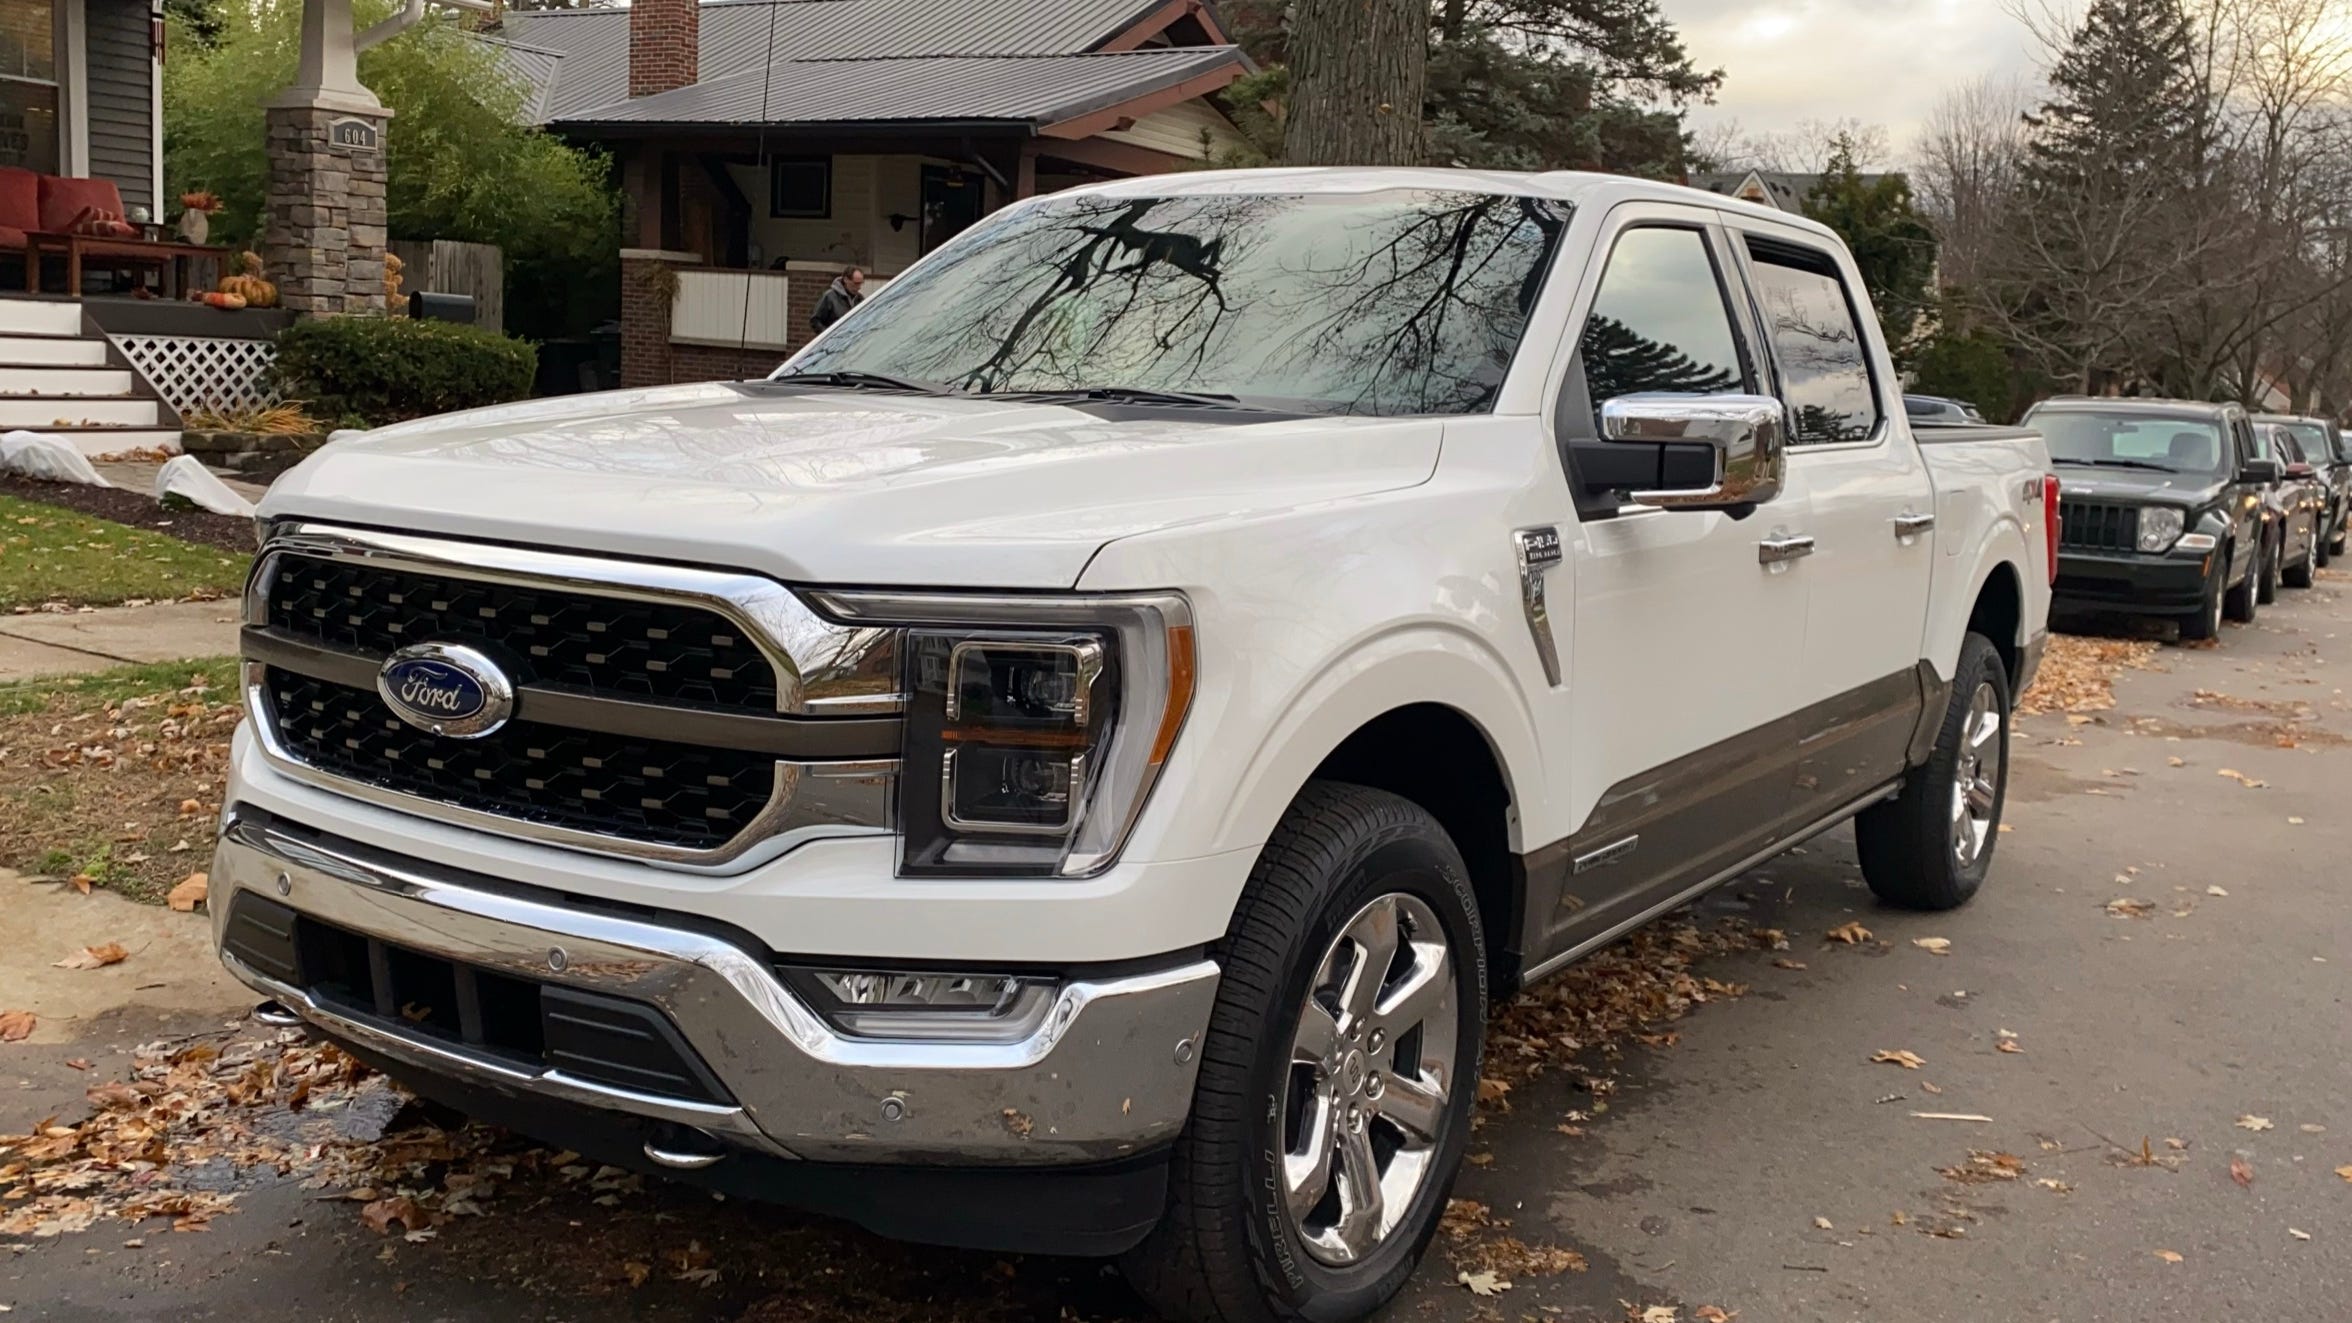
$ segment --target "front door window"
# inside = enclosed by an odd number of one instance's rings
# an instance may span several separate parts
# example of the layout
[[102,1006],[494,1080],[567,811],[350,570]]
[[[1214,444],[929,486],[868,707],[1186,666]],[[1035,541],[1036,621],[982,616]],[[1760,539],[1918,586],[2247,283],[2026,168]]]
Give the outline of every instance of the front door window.
[[60,171],[60,151],[56,0],[8,0],[0,6],[0,164],[53,174]]

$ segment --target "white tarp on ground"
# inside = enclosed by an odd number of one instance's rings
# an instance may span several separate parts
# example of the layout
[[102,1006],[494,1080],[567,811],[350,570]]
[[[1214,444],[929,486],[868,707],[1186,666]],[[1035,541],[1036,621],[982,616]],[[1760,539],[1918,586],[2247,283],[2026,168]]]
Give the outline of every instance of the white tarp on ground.
[[75,446],[59,437],[22,430],[0,433],[0,470],[30,478],[105,487],[113,485],[97,473],[89,460]]
[[250,518],[256,511],[252,502],[228,487],[194,456],[180,455],[166,462],[158,472],[155,493],[158,499],[168,505],[173,497],[178,497],[212,513]]

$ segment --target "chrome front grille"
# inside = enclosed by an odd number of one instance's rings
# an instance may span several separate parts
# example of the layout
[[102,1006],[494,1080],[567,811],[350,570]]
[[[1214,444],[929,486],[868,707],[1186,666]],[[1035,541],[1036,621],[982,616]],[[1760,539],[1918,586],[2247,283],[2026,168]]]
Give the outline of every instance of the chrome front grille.
[[[340,793],[469,827],[603,853],[689,865],[729,865],[772,856],[812,837],[887,831],[899,736],[898,633],[824,620],[781,584],[750,576],[301,524],[273,532],[245,596],[247,697],[265,753],[286,773]],[[377,674],[396,651],[422,644],[463,645],[490,659],[515,693],[510,721],[471,739],[436,733],[404,720],[378,691]]]

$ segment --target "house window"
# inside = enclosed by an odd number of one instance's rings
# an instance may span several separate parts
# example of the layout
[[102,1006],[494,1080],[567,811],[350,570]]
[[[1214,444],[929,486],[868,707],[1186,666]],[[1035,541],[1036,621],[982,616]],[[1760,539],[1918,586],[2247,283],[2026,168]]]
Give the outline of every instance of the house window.
[[831,159],[827,157],[776,160],[771,167],[771,216],[775,218],[804,219],[829,219],[831,215]]
[[60,157],[57,12],[54,0],[8,0],[0,6],[0,164],[53,174],[60,171]]

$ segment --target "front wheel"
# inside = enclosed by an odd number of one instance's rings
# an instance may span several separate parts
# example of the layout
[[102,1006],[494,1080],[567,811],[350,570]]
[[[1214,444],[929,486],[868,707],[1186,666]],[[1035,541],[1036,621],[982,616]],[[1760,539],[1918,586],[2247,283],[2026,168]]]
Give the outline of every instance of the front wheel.
[[1989,869],[2005,801],[2006,759],[2011,704],[2008,673],[1994,645],[1981,634],[1965,635],[1943,725],[1929,760],[1913,771],[1898,796],[1868,808],[1856,820],[1856,840],[1864,876],[1873,893],[1890,905],[1919,910],[1950,910],[1965,904],[1979,889]]
[[2201,642],[2217,638],[2221,627],[2227,568],[2227,554],[2225,550],[2219,564],[2215,566],[2207,582],[2195,615],[2184,618],[2179,625],[2181,642]]
[[2269,559],[2267,538],[2257,539],[2253,555],[2254,559],[2242,581],[2228,590],[2224,600],[2225,614],[2229,620],[2239,623],[2251,623],[2256,617],[2263,578],[2266,573],[2265,562]]
[[2319,534],[2316,527],[2305,547],[2303,557],[2295,564],[2284,568],[2283,579],[2286,586],[2298,589],[2307,589],[2313,586],[2315,565],[2318,558]]
[[2275,546],[2267,545],[2262,561],[2257,600],[2260,605],[2271,605],[2275,603],[2280,582],[2280,570],[2285,555],[2286,533],[2282,530]]
[[1173,1153],[1169,1207],[1161,1223],[1121,1264],[1132,1285],[1164,1316],[1203,1323],[1337,1322],[1370,1315],[1403,1288],[1436,1228],[1468,1138],[1487,1008],[1485,952],[1474,892],[1456,846],[1427,811],[1391,793],[1334,782],[1315,782],[1293,803],[1258,861],[1219,955],[1224,971],[1204,1048],[1191,1118]]

